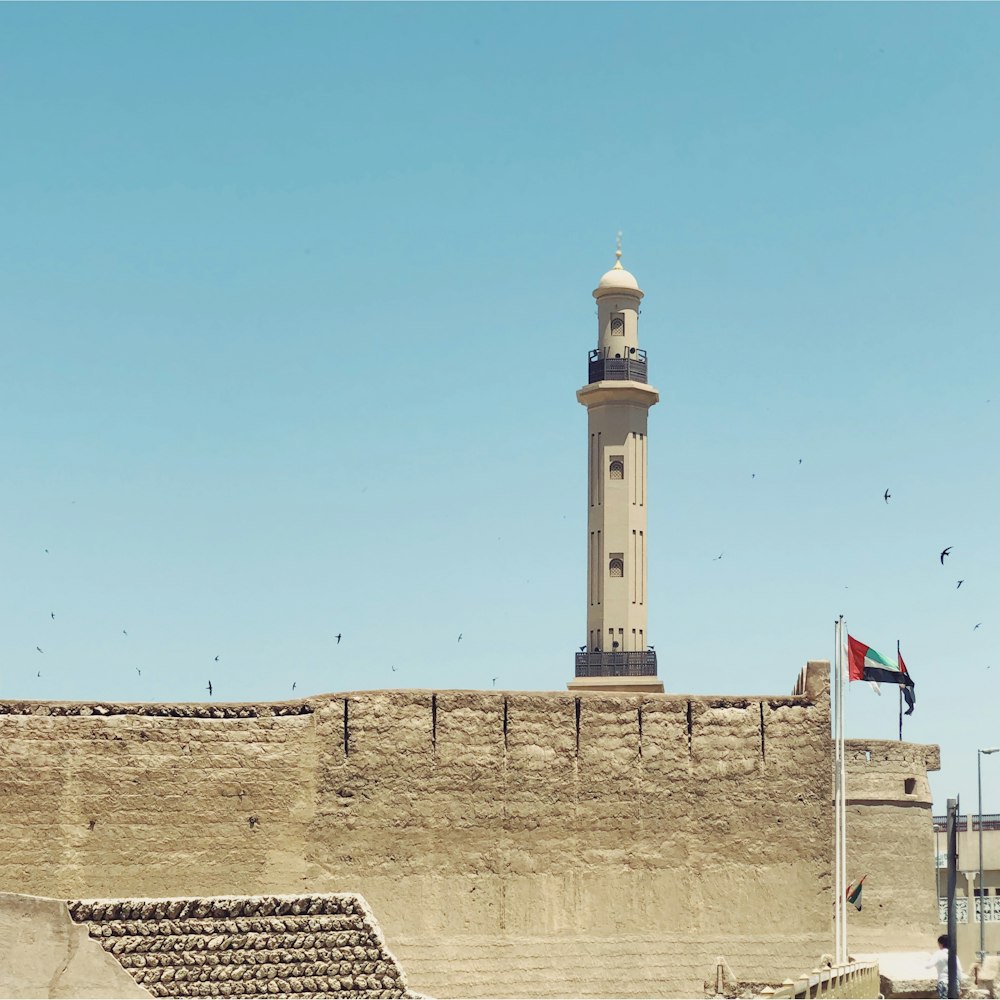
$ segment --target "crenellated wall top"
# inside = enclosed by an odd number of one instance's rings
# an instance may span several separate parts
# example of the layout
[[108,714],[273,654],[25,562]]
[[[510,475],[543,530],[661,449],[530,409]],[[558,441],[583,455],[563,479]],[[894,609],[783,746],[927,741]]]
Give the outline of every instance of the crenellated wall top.
[[201,719],[242,719],[308,716],[335,704],[376,696],[397,696],[402,705],[439,697],[476,704],[500,704],[509,698],[569,704],[581,697],[632,706],[651,701],[702,704],[708,707],[746,709],[752,703],[765,703],[773,708],[829,701],[828,663],[811,662],[802,670],[791,695],[763,694],[711,695],[610,692],[523,691],[451,689],[372,689],[319,694],[291,701],[241,703],[171,702],[56,701],[0,700],[0,716],[73,717],[97,717],[130,716]]

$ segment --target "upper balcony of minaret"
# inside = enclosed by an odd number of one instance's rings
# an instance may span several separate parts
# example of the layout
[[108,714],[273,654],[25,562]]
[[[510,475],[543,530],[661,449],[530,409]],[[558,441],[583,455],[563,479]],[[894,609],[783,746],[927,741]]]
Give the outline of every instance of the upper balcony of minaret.
[[[638,329],[639,307],[643,294],[634,275],[622,267],[620,242],[614,266],[601,277],[593,295],[597,302],[598,325],[597,347],[588,354],[588,386],[593,387],[595,383],[622,382],[648,384],[647,353],[638,346]],[[581,402],[596,403],[606,396],[606,391],[583,388],[577,394]],[[653,397],[647,404],[655,402],[659,395],[651,388],[642,392],[642,398]]]
[[589,352],[588,373],[588,384],[606,380],[624,380],[648,383],[647,359],[645,351],[633,346],[616,351],[612,348],[594,349]]

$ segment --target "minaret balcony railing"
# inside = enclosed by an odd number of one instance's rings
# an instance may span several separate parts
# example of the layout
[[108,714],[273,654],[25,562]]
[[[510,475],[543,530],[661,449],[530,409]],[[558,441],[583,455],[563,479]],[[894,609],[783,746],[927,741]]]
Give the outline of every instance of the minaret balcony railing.
[[611,357],[597,349],[589,351],[589,384],[605,380],[627,380],[645,383],[648,381],[646,351],[636,348],[630,348],[624,357]]
[[577,677],[624,677],[657,676],[657,659],[655,650],[641,651],[603,652],[576,652],[575,673]]

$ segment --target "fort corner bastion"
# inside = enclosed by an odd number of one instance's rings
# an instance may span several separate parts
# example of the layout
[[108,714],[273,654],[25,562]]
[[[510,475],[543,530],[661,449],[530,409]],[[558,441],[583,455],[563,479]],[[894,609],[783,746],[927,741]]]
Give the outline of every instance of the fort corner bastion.
[[[358,892],[369,903],[413,990],[438,997],[700,996],[721,954],[742,981],[779,981],[792,971],[812,969],[831,945],[833,833],[829,663],[813,660],[802,670],[791,696],[722,696],[394,690],[351,692],[269,704],[0,703],[0,890],[64,899]],[[932,920],[933,883],[926,902]]]

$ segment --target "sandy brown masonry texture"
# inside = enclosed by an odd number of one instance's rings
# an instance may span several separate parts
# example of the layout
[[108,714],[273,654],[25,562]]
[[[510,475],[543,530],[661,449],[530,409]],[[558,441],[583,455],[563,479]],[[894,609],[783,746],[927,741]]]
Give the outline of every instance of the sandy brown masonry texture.
[[[792,696],[585,695],[566,692],[366,691],[321,696],[275,705],[0,704],[0,887],[57,898],[358,892],[369,903],[411,989],[434,996],[698,996],[722,954],[741,978],[762,981],[812,967],[829,946],[833,848],[829,665],[812,663]],[[923,760],[888,762],[878,752],[864,766],[895,786]],[[935,907],[933,879],[912,877],[913,902],[928,912]],[[930,822],[918,809],[871,804],[912,824]],[[270,920],[278,914],[238,917],[189,912],[183,920]],[[892,916],[868,901],[855,926]],[[167,911],[161,916],[107,918],[108,922],[178,920]],[[226,934],[279,933],[238,924]],[[316,933],[304,927],[280,933]]]
[[207,898],[156,900],[80,900],[69,903],[70,914],[123,966],[138,984],[157,997],[329,996],[367,998],[409,998],[403,975],[362,902],[350,893],[291,897]]

